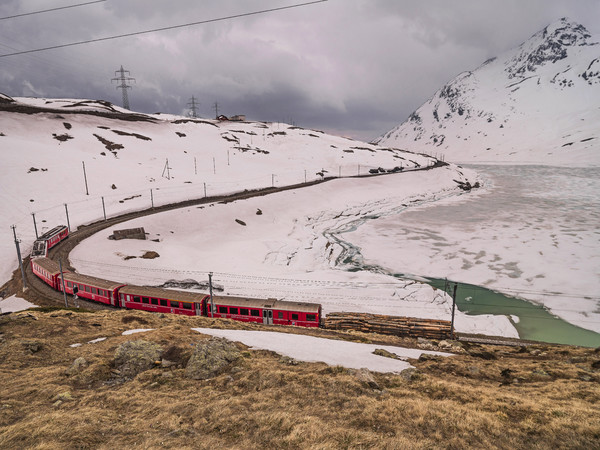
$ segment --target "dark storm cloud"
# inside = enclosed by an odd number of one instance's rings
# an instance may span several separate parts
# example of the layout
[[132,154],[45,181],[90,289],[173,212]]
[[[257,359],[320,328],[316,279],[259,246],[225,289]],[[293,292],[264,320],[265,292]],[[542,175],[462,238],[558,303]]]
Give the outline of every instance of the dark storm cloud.
[[[583,24],[593,33],[599,33],[600,2],[593,0],[515,0],[399,1],[377,0],[333,0],[300,8],[44,52],[0,58],[0,91],[13,96],[29,96],[106,99],[121,105],[121,93],[111,81],[122,64],[137,81],[129,92],[131,109],[146,112],[185,113],[192,94],[200,103],[200,115],[211,118],[215,101],[223,114],[246,114],[249,119],[281,121],[369,140],[391,129],[427,100],[437,89],[460,72],[476,68],[486,59],[516,46],[548,24],[565,16]],[[164,27],[295,4],[293,0],[214,1],[178,0],[109,0],[102,3],[72,9],[0,21],[0,54]],[[10,0],[0,3],[0,17],[75,3],[79,0]]]

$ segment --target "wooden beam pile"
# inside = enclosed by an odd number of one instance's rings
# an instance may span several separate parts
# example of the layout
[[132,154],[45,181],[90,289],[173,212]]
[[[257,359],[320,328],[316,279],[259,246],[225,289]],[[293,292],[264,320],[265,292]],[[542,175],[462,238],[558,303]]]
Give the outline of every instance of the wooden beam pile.
[[338,312],[326,314],[325,323],[324,328],[342,330],[351,330],[401,336],[422,337],[432,339],[443,339],[451,337],[451,322],[443,320],[426,319],[380,315],[363,313]]

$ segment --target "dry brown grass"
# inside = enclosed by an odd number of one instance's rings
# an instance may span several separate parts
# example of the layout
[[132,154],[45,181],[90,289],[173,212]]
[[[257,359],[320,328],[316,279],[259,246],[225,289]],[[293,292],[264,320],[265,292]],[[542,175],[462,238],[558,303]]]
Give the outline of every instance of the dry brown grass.
[[[327,449],[350,448],[596,448],[600,447],[600,371],[592,366],[600,357],[594,350],[560,346],[533,347],[525,351],[518,348],[475,346],[466,353],[437,361],[415,361],[418,372],[410,381],[398,374],[373,374],[381,389],[374,389],[359,380],[350,370],[318,363],[294,363],[270,351],[243,351],[244,358],[236,367],[210,380],[198,381],[185,378],[184,369],[155,367],[126,382],[115,375],[112,359],[119,344],[142,338],[157,343],[183,362],[194,344],[207,337],[191,331],[190,327],[222,326],[257,329],[262,327],[232,322],[125,311],[82,312],[56,311],[32,313],[37,320],[23,313],[0,317],[0,359],[0,448],[101,448],[304,448]],[[392,337],[291,329],[282,330],[393,344],[416,342]],[[82,372],[66,374],[77,357],[83,357],[90,363]],[[156,328],[148,333],[121,336],[124,330],[134,328]],[[468,354],[487,350],[498,358],[490,361]],[[93,345],[85,342],[104,336],[109,338]],[[84,343],[80,348],[69,347],[76,342]]]

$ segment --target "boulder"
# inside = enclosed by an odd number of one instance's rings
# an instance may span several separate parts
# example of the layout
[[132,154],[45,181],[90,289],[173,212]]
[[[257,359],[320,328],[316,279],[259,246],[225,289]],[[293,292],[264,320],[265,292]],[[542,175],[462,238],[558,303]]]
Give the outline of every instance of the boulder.
[[123,377],[132,378],[138,374],[154,367],[161,360],[162,347],[155,343],[143,340],[128,341],[120,345],[115,352],[114,363],[116,368]]
[[362,383],[370,388],[374,389],[381,390],[380,386],[378,384],[371,373],[368,368],[362,368],[358,370],[352,370],[351,373]]
[[234,343],[224,338],[212,337],[210,339],[201,342],[197,344],[186,366],[186,376],[193,379],[202,380],[211,378],[223,372],[228,368],[235,364],[242,356],[240,351]]

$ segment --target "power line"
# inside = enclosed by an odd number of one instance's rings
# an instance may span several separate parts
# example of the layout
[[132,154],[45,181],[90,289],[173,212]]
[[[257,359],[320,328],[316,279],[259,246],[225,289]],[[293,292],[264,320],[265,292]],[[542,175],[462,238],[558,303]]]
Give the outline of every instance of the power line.
[[0,55],[0,58],[50,50],[86,44],[99,42],[140,35],[181,28],[210,23],[261,14],[284,10],[306,6],[318,3],[326,2],[328,0],[317,0],[309,2],[281,7],[262,10],[234,15],[218,18],[165,27],[124,34],[75,42],[36,49],[23,51]]
[[43,10],[9,16],[1,17],[0,20],[4,20],[16,18],[26,16],[44,13],[49,12],[66,9],[89,5],[91,4],[100,3],[108,0],[94,0],[96,1],[91,1],[83,3],[67,6],[59,7]]

